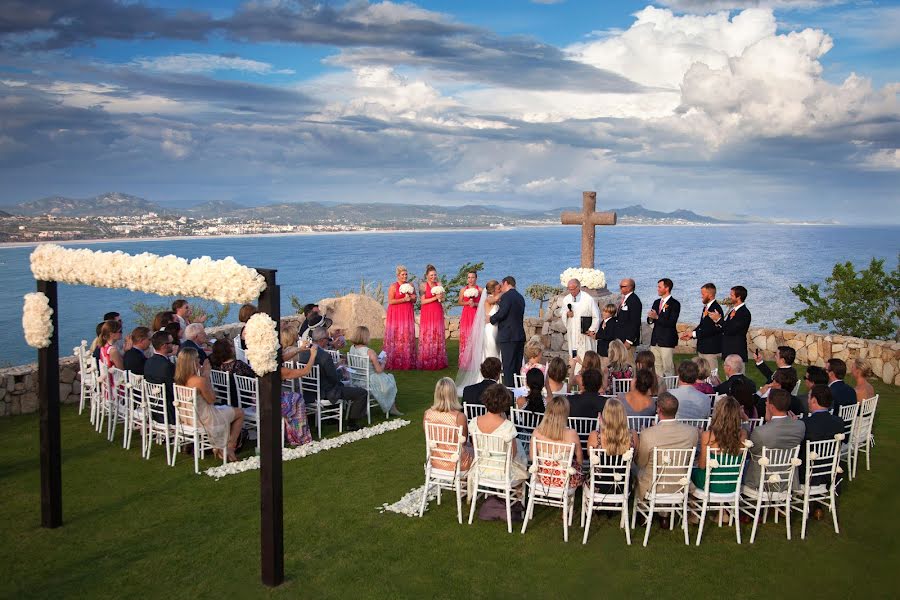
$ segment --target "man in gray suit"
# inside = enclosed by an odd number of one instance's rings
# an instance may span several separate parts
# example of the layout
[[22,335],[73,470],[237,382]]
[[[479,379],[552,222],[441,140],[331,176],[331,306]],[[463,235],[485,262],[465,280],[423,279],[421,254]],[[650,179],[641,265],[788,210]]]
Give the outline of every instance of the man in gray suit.
[[803,443],[806,428],[803,421],[789,417],[788,413],[791,402],[791,396],[788,390],[773,388],[766,399],[766,405],[765,424],[754,429],[750,437],[753,446],[750,450],[750,458],[746,466],[744,478],[744,486],[759,490],[760,466],[757,461],[762,457],[762,447],[773,449],[787,449],[795,447]]
[[698,367],[692,360],[685,360],[678,365],[678,386],[670,391],[678,400],[678,406],[677,419],[705,419],[710,417],[711,407],[711,402],[708,396],[695,388],[694,384],[697,380],[699,373]]
[[689,449],[697,445],[699,433],[697,428],[676,421],[675,417],[678,412],[679,400],[670,393],[664,392],[657,397],[658,424],[645,429],[640,434],[640,441],[637,456],[637,463],[639,470],[637,489],[638,498],[643,498],[652,486],[652,461],[655,448]]

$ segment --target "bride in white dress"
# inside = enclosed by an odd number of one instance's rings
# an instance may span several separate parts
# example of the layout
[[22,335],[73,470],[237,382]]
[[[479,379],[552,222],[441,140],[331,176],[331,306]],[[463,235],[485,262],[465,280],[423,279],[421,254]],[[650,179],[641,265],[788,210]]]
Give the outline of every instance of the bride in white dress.
[[[492,280],[485,285],[485,292],[481,296],[466,349],[460,360],[459,370],[455,381],[458,395],[461,396],[464,387],[482,381],[480,370],[481,364],[485,358],[490,357],[500,358],[500,353],[496,342],[497,332],[497,327],[489,322],[489,317],[499,311],[498,298],[495,293],[499,287],[499,282]],[[484,323],[483,327],[475,326],[479,323]]]

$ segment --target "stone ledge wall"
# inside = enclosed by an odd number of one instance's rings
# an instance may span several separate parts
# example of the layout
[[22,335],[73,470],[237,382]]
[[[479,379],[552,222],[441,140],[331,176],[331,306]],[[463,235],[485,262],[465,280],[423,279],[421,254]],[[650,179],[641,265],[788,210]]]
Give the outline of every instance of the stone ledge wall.
[[[766,328],[752,328],[748,333],[749,349],[760,348],[767,360],[773,360],[775,351],[779,345],[787,345],[797,350],[797,365],[822,365],[829,358],[839,358],[848,362],[858,357],[867,359],[872,366],[874,374],[885,383],[900,386],[900,343],[868,340],[852,337]],[[0,370],[0,417],[36,412],[38,408],[37,387],[37,364],[33,363]],[[527,338],[539,337],[543,343],[545,358],[566,357],[564,327],[539,318],[528,317],[524,322]],[[60,398],[62,403],[71,404],[80,401],[80,378],[78,361],[72,356],[62,356],[60,360]],[[232,339],[239,333],[242,324],[234,323],[207,330],[210,337]],[[445,320],[447,339],[459,339],[459,317],[450,317]],[[695,354],[696,342],[691,340],[686,342],[682,341],[676,349],[678,354]],[[296,315],[283,318],[282,323],[299,323],[303,320]],[[693,329],[694,325],[679,323],[678,332]],[[649,340],[649,331],[644,331],[643,340]]]

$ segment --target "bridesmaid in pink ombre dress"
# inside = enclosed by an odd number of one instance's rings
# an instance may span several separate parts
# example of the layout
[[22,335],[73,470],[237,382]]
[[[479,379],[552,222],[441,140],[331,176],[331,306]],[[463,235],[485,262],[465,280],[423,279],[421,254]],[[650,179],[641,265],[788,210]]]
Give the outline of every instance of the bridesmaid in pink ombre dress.
[[[396,267],[397,281],[389,286],[388,301],[383,348],[387,355],[385,368],[391,370],[410,370],[416,368],[416,347],[414,305],[416,298],[415,290],[408,282],[408,270],[401,265]],[[411,288],[407,293],[401,292],[400,288],[405,285]]]
[[432,288],[440,285],[434,265],[427,265],[426,270],[425,281],[421,286],[422,296],[420,314],[417,368],[421,370],[439,370],[447,368],[448,364],[445,346],[445,326],[442,302],[444,294],[432,294]]
[[[482,292],[481,288],[477,284],[477,273],[473,271],[467,274],[467,285],[460,291],[458,304],[463,307],[459,327],[459,365],[465,368],[471,368],[471,365],[463,365],[463,359]],[[470,294],[475,293],[475,296],[466,296],[467,292]]]

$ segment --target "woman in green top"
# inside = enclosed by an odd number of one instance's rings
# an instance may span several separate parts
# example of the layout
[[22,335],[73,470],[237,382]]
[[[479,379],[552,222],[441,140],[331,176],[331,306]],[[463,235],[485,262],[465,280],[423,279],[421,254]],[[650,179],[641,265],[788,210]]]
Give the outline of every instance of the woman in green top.
[[722,466],[712,469],[711,473],[713,477],[709,491],[711,493],[731,493],[735,491],[737,485],[733,483],[716,483],[715,475],[736,474],[741,466],[738,462],[745,438],[747,433],[741,428],[742,416],[740,404],[731,396],[727,396],[716,401],[708,431],[703,431],[700,437],[700,447],[698,455],[698,466],[693,469],[691,479],[696,488],[705,489],[707,460],[707,448],[713,448],[718,449],[725,454],[719,462],[731,466]]

